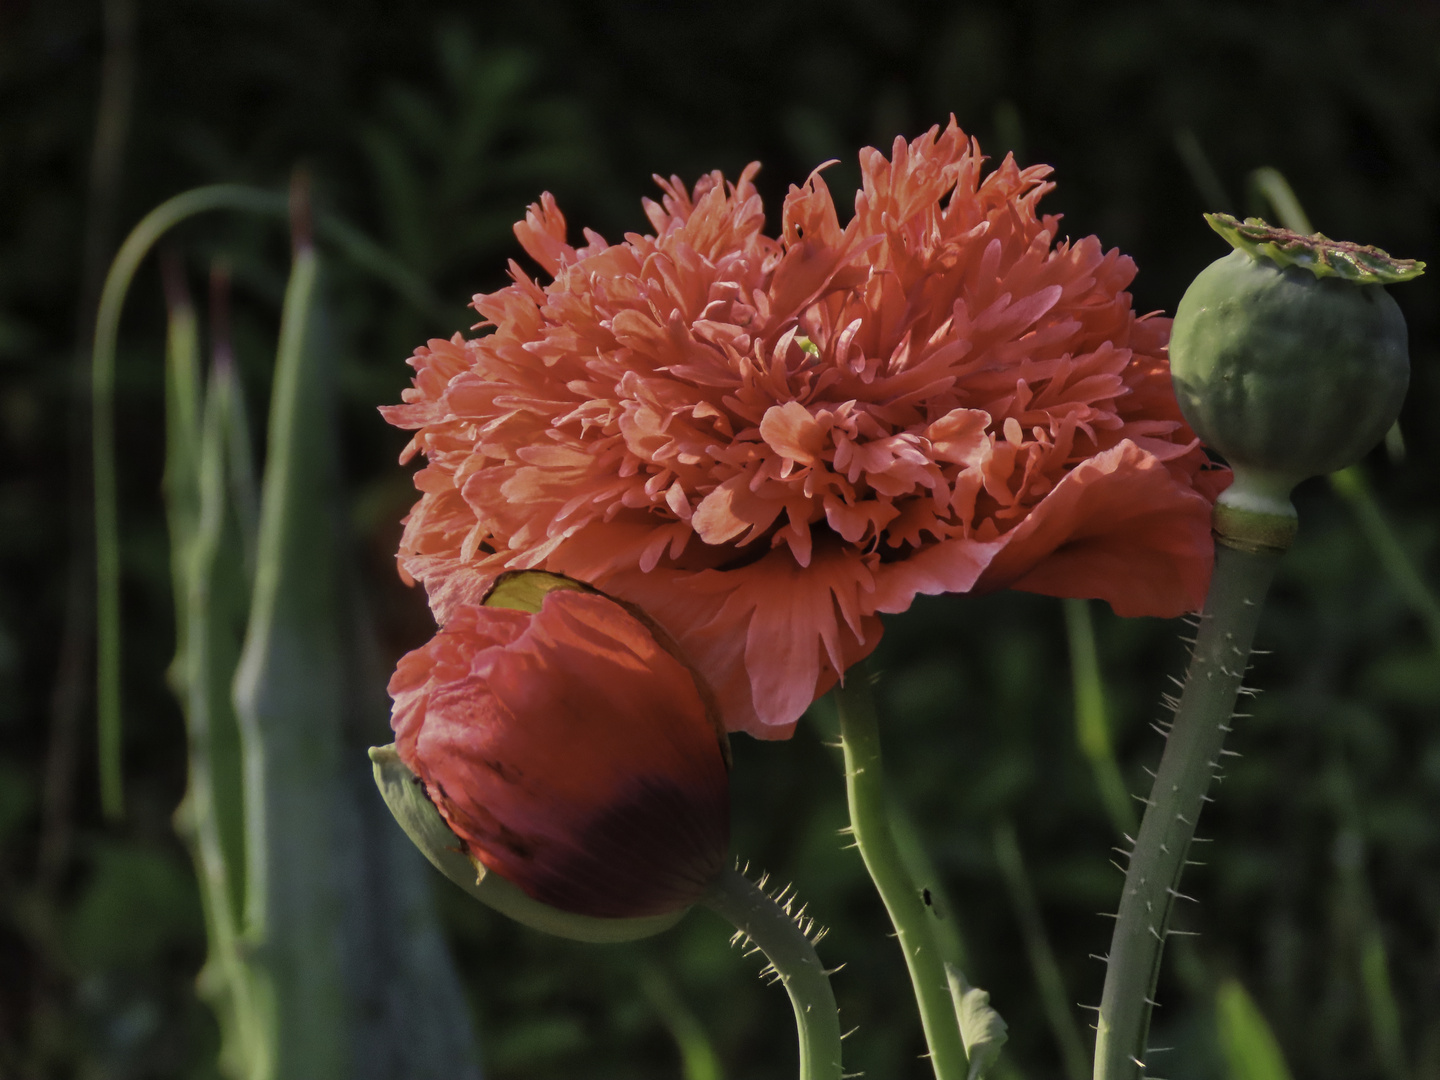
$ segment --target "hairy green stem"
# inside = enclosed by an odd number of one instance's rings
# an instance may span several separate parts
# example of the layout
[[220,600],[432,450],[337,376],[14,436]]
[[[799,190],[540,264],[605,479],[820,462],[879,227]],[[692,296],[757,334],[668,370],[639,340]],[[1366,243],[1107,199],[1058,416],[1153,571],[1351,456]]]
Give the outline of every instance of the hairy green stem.
[[1110,952],[1097,1029],[1094,1080],[1135,1080],[1145,1075],[1150,1018],[1163,948],[1180,880],[1209,783],[1219,768],[1223,743],[1243,679],[1265,595],[1281,554],[1275,550],[1241,550],[1222,541],[1216,545],[1216,564],[1181,697],[1130,860]]
[[841,1076],[841,1034],[836,1003],[827,973],[816,954],[812,941],[788,911],[737,870],[729,867],[714,883],[701,902],[733,925],[763,952],[788,994],[795,1014],[799,1039],[799,1080],[840,1080]]
[[854,837],[867,869],[880,894],[896,932],[908,968],[936,1080],[964,1080],[969,1068],[942,957],[922,894],[911,877],[897,847],[885,799],[883,771],[877,719],[866,670],[862,664],[853,669],[844,686],[835,691],[845,763],[848,804]]

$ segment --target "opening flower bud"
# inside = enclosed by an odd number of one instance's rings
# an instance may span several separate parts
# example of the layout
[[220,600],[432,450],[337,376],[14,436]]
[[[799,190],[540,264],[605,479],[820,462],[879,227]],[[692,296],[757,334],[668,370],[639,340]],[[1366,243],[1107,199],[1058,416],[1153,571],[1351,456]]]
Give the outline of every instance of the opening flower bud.
[[1272,227],[1255,217],[1242,223],[1227,215],[1213,213],[1205,218],[1236,250],[1200,272],[1177,307],[1170,344],[1171,370],[1181,411],[1203,441],[1223,455],[1236,473],[1234,485],[1220,497],[1220,507],[1292,517],[1288,493],[1298,481],[1352,465],[1382,438],[1399,413],[1409,379],[1406,324],[1400,310],[1382,286],[1418,276],[1424,264],[1392,258],[1378,249]]
[[[502,577],[483,606],[461,606],[427,645],[404,656],[392,680],[394,747],[375,751],[377,781],[398,819],[436,865],[482,899],[528,925],[587,940],[622,940],[664,930],[701,897],[724,867],[729,845],[728,746],[694,672],[643,618],[610,598],[562,577],[535,572]],[[421,791],[445,828],[439,833],[421,805],[406,805]],[[399,765],[413,775],[408,792]]]

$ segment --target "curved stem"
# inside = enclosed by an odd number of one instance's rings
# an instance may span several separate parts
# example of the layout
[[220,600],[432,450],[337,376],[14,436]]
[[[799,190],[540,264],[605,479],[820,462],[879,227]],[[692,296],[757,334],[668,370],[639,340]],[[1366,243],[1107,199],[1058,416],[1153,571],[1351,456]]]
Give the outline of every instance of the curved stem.
[[765,955],[789,995],[796,1019],[799,1039],[799,1080],[841,1080],[841,1036],[836,1001],[827,975],[808,936],[786,910],[733,867],[723,872],[701,902],[744,933]]
[[99,762],[102,805],[107,818],[118,818],[124,810],[121,766],[120,649],[120,555],[114,450],[113,396],[115,357],[120,316],[127,291],[138,267],[155,242],[174,225],[195,214],[218,209],[271,212],[285,204],[282,196],[238,185],[217,185],[180,194],[153,210],[134,227],[119,250],[105,280],[97,312],[92,358],[92,443],[94,478],[97,592],[97,704],[99,724]]
[[[106,275],[96,316],[91,365],[92,434],[96,560],[98,756],[102,807],[107,818],[116,819],[122,814],[121,721],[120,555],[113,419],[114,371],[120,318],[128,289],[142,261],[161,236],[185,219],[208,211],[231,210],[285,219],[289,206],[284,194],[237,184],[220,184],[194,189],[173,197],[147,214],[128,234]],[[411,303],[432,314],[442,309],[421,277],[398,263],[364,234],[332,214],[319,217],[319,230],[356,264],[387,283]]]
[[1216,545],[1216,564],[1178,708],[1130,860],[1110,952],[1098,1023],[1094,1077],[1098,1080],[1136,1080],[1144,1075],[1151,1010],[1171,911],[1208,786],[1219,765],[1223,743],[1248,660],[1263,601],[1279,560],[1279,550],[1240,550],[1222,541]]
[[885,801],[883,771],[876,713],[864,665],[853,668],[845,684],[835,690],[846,770],[847,795],[853,833],[867,869],[878,890],[897,933],[911,979],[936,1080],[963,1080],[969,1068],[942,957],[926,906],[899,853]]

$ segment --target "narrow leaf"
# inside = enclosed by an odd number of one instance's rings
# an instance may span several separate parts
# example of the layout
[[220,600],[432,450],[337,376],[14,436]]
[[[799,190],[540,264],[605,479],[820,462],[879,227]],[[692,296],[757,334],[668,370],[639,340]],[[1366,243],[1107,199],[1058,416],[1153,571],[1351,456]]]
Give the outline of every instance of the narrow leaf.
[[1291,1080],[1291,1075],[1271,1028],[1246,990],[1237,980],[1229,979],[1222,983],[1217,991],[1216,1010],[1219,1040],[1227,1065],[1230,1080]]

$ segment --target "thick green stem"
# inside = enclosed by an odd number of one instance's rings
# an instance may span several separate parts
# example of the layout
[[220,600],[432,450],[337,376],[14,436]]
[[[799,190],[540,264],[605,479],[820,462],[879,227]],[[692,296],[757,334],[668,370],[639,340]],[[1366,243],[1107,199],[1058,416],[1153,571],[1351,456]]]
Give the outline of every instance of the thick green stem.
[[936,1080],[964,1080],[969,1069],[942,957],[921,890],[916,887],[897,848],[885,799],[883,771],[876,713],[864,666],[856,666],[843,686],[835,692],[840,723],[851,825],[858,848],[894,925],[909,971]]
[[1262,605],[1281,553],[1273,549],[1241,550],[1222,541],[1216,546],[1216,565],[1178,707],[1130,862],[1108,959],[1108,968],[1099,1015],[1094,1077],[1098,1080],[1135,1080],[1145,1075],[1148,1033],[1163,948],[1182,873],[1209,783],[1219,768],[1224,738],[1242,682]]
[[788,911],[737,870],[731,868],[722,873],[701,902],[732,924],[764,953],[788,993],[795,1013],[799,1039],[799,1080],[840,1080],[841,1076],[841,1036],[837,1007],[829,979],[809,937]]

